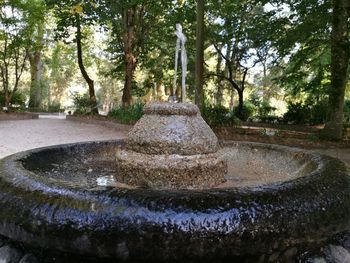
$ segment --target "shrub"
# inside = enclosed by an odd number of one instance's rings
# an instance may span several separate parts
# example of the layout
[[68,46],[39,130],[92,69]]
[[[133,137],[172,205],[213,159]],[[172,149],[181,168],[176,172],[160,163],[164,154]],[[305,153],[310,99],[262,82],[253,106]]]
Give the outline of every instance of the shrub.
[[316,104],[312,106],[311,105],[310,118],[310,124],[322,124],[326,122],[328,107],[328,101],[326,100],[321,100]]
[[73,93],[72,96],[75,109],[74,113],[75,115],[79,115],[86,114],[91,112],[91,107],[94,106],[91,102],[88,94],[86,94],[82,95],[77,93]]
[[[26,99],[25,95],[18,91],[16,91],[13,95],[10,102],[12,106],[16,106],[18,108],[24,108]],[[0,105],[1,107],[5,106],[5,95],[3,91],[0,91]]]
[[50,112],[62,112],[64,111],[63,107],[62,109],[60,103],[54,103],[50,105],[49,104],[47,111]]
[[287,108],[287,112],[283,115],[283,120],[286,122],[296,124],[305,124],[309,121],[310,117],[310,109],[301,102],[294,103],[292,102],[288,102]]
[[344,114],[343,112],[344,117],[343,118],[345,123],[350,124],[350,100],[345,100],[344,105]]
[[238,109],[238,107],[236,107],[234,108],[234,112],[235,116],[241,120],[242,121],[246,121],[251,117],[253,116],[255,110],[255,106],[251,103],[249,102],[245,102],[243,106],[241,114],[239,114]]
[[296,103],[288,102],[287,111],[283,116],[283,120],[286,122],[291,122],[294,124],[310,124],[312,125],[317,124],[321,124],[325,122],[327,114],[327,104],[326,100],[322,100],[313,105],[308,104],[304,104],[301,102]]
[[261,119],[267,118],[273,116],[275,115],[273,115],[276,110],[276,108],[271,106],[269,102],[268,101],[264,101],[259,104],[257,109],[258,117]]
[[120,106],[116,107],[108,113],[108,117],[113,118],[124,124],[132,124],[138,121],[143,115],[143,110],[144,104],[140,103],[135,104],[128,107],[124,107]]
[[233,112],[221,105],[215,105],[205,104],[202,109],[202,116],[207,123],[211,126],[218,126],[235,125],[239,123],[239,120],[238,120]]

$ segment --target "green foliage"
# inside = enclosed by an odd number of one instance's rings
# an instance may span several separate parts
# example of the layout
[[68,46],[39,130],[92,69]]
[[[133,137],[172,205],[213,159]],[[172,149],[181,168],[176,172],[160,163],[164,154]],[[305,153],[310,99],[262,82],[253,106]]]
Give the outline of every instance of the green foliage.
[[234,112],[235,116],[239,116],[239,119],[243,121],[247,121],[250,117],[252,117],[255,111],[255,108],[253,104],[249,102],[245,102],[243,105],[241,114],[239,114],[238,109],[238,107],[236,107],[234,108]]
[[[17,107],[15,108],[21,107],[19,108],[24,108],[25,104],[26,98],[24,94],[18,91],[13,94],[13,95],[10,102],[12,107]],[[0,91],[0,106],[3,107],[5,106],[5,99],[4,92],[2,91]]]
[[287,111],[284,115],[282,119],[286,122],[296,124],[309,124],[313,125],[318,124],[322,124],[325,122],[327,115],[327,100],[322,100],[313,105],[311,104],[305,104],[301,102],[294,103],[292,102],[288,102]]
[[301,102],[294,103],[290,102],[289,102],[287,107],[287,111],[283,116],[283,120],[286,122],[296,124],[302,124],[307,123],[310,117],[310,115],[309,108],[306,106]]
[[91,103],[90,99],[88,94],[84,94],[82,95],[78,93],[73,93],[72,95],[73,99],[73,103],[75,108],[74,114],[77,115],[82,115],[89,114],[91,111],[91,107],[95,106],[93,105],[95,104]]
[[202,112],[202,116],[207,123],[211,126],[220,126],[237,125],[239,124],[239,120],[235,115],[233,112],[221,105],[211,105],[207,103],[203,105]]
[[54,113],[57,112],[62,112],[65,110],[60,106],[62,105],[58,103],[54,103],[54,104],[48,106],[48,110],[46,111]]
[[143,110],[144,104],[140,103],[136,103],[136,104],[126,107],[119,106],[113,109],[113,110],[109,112],[108,117],[115,119],[119,122],[125,124],[133,124],[139,120],[143,115]]
[[262,101],[258,107],[258,111],[257,109],[258,115],[259,117],[264,118],[272,115],[276,110],[276,108],[271,106],[269,102],[267,101]]
[[344,105],[344,122],[348,124],[350,124],[350,100],[345,100]]

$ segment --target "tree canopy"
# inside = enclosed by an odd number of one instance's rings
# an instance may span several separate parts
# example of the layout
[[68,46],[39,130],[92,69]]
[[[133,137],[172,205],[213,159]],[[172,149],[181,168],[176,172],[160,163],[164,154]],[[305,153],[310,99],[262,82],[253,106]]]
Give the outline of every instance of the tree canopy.
[[[75,86],[84,86],[89,98],[91,111],[97,113],[97,107],[112,108],[114,104],[125,107],[151,99],[164,100],[173,92],[179,95],[181,82],[173,89],[176,37],[174,33],[176,24],[180,23],[187,39],[186,46],[188,58],[187,101],[195,102],[201,107],[227,108],[240,119],[254,118],[261,121],[269,117],[288,122],[311,124],[326,123],[326,134],[335,134],[334,139],[340,139],[346,104],[349,72],[349,30],[350,4],[345,0],[281,0],[207,1],[197,0],[155,1],[129,0],[125,1],[97,0],[78,1],[74,0],[2,0],[0,4],[0,45],[1,93],[5,106],[10,107],[14,94],[20,92],[27,96],[27,105],[31,108],[47,109],[55,105],[63,105],[69,96],[66,92]],[[302,118],[298,111],[310,113]]]

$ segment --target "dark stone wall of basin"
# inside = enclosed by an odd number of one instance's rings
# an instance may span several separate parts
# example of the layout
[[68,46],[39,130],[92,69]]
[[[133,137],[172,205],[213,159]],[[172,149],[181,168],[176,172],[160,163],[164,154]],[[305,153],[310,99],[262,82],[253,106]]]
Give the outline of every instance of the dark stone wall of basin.
[[[257,187],[252,187],[200,190],[172,190],[165,191],[140,188],[134,189],[98,186],[91,188],[86,188],[78,182],[65,183],[58,179],[42,176],[37,170],[49,170],[48,163],[57,163],[66,160],[98,158],[112,162],[115,148],[123,146],[123,140],[113,142],[97,142],[58,146],[35,150],[14,155],[0,161],[0,234],[18,241],[50,249],[104,258],[115,258],[124,261],[140,261],[199,260],[211,262],[221,259],[237,257],[247,257],[287,250],[294,247],[302,247],[310,250],[321,245],[330,237],[349,228],[350,200],[350,179],[343,163],[333,158],[317,155],[308,155],[317,164],[315,169],[307,175],[290,181]],[[279,150],[283,149],[294,152],[299,151],[275,146],[267,146]]]

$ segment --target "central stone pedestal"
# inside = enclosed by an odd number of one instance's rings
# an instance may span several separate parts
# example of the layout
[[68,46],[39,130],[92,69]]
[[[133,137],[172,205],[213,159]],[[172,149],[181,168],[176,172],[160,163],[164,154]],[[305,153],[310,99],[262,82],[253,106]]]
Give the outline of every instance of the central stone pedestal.
[[222,154],[218,149],[218,141],[216,136],[200,115],[198,107],[192,104],[184,103],[153,103],[145,106],[144,115],[130,132],[126,141],[126,149],[120,150],[117,154],[117,165],[118,173],[116,176],[117,181],[131,185],[141,185],[153,188],[166,189],[200,189],[213,187],[224,182],[227,171],[227,163]]

